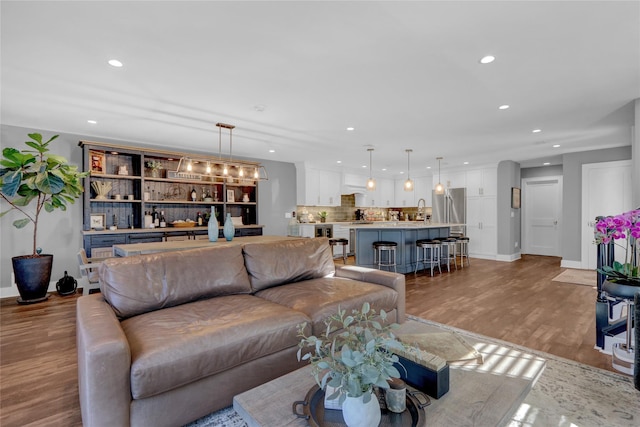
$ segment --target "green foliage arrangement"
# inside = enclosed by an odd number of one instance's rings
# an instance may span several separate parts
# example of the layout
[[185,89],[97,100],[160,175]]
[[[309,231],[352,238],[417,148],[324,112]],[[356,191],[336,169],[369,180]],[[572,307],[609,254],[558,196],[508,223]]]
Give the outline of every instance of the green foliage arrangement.
[[[0,197],[10,205],[10,209],[0,212],[0,218],[15,209],[21,212],[25,217],[14,221],[13,225],[18,229],[23,228],[30,223],[34,224],[33,239],[33,251],[32,256],[37,256],[37,240],[38,222],[43,209],[47,212],[53,212],[56,208],[65,211],[68,203],[72,203],[83,193],[82,179],[87,176],[90,172],[79,172],[77,166],[69,164],[66,158],[49,153],[49,144],[60,135],[56,135],[43,143],[42,135],[38,133],[27,134],[31,140],[24,142],[30,149],[19,150],[15,148],[8,147],[3,149],[0,164]],[[31,211],[27,208],[33,201],[35,205],[35,211]]]
[[[298,335],[301,339],[298,352],[298,360],[309,360],[312,366],[313,376],[320,387],[324,389],[327,384],[337,389],[328,399],[332,400],[338,398],[341,405],[347,396],[354,397],[364,396],[365,403],[370,400],[373,387],[388,388],[387,379],[400,377],[400,372],[393,366],[399,359],[391,350],[402,349],[403,345],[395,337],[392,330],[398,327],[396,323],[383,325],[376,320],[376,312],[371,308],[369,303],[364,303],[361,310],[354,310],[348,316],[346,311],[339,308],[337,314],[331,316],[325,321],[326,329],[321,337],[306,336],[304,332],[306,323],[298,326]],[[387,314],[382,309],[379,314],[381,321],[386,322]],[[312,348],[310,352],[302,354],[304,348]]]

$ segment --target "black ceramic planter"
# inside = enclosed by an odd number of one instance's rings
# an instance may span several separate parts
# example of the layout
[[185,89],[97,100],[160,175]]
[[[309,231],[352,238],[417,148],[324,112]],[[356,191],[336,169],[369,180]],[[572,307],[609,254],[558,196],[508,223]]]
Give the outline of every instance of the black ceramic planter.
[[13,257],[12,261],[16,284],[21,297],[16,300],[21,304],[28,304],[40,302],[45,300],[49,297],[47,293],[51,276],[53,255],[46,254],[35,257],[31,256],[23,256]]

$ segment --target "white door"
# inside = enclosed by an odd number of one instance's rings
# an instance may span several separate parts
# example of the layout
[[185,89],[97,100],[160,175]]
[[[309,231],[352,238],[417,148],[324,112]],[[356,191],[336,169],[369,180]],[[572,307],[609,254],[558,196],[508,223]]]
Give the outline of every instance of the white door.
[[562,177],[543,177],[541,178],[530,178],[522,180],[523,237],[522,248],[524,254],[530,254],[550,256],[561,256],[561,228],[560,220],[562,216]]
[[[583,269],[595,269],[597,265],[597,252],[594,242],[594,233],[595,217],[600,216],[616,215],[633,209],[632,202],[632,166],[630,160],[587,164],[582,165],[582,244],[581,263]],[[624,251],[616,251],[619,253]]]

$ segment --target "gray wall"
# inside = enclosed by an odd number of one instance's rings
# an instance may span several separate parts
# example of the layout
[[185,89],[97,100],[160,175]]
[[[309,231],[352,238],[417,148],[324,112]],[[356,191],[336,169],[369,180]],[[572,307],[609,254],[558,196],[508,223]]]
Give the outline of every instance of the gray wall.
[[[563,261],[581,262],[581,241],[582,235],[581,231],[582,213],[582,165],[587,164],[631,159],[631,146],[566,154],[562,155],[563,171],[563,193],[562,198],[563,202],[562,235],[562,257]],[[633,188],[637,188],[639,183],[633,182]]]
[[563,176],[563,169],[562,165],[549,165],[551,166],[534,167],[521,169],[521,179],[536,178],[554,176]]
[[[57,281],[67,269],[70,275],[78,278],[79,274],[76,253],[82,245],[82,200],[78,199],[66,212],[58,211],[43,214],[39,223],[38,238],[38,245],[43,248],[43,253],[51,253],[55,256],[51,281]],[[267,170],[270,180],[260,182],[258,188],[258,222],[265,226],[263,234],[278,235],[285,235],[288,221],[283,215],[296,209],[296,170],[292,163],[265,161],[260,160]],[[37,132],[48,138],[55,134],[60,134],[59,138],[52,143],[51,148],[52,153],[62,155],[75,164],[82,166],[82,150],[78,145],[78,141],[87,140],[130,145],[153,147],[153,140],[145,145],[93,136],[70,134],[58,131],[36,130],[13,126],[1,125],[0,130],[0,148],[11,147],[22,149],[29,133]],[[10,287],[12,269],[10,257],[31,253],[32,245],[32,226],[19,230],[10,224],[21,216],[13,212],[0,219],[0,287]],[[0,211],[7,210],[8,204],[1,202]],[[175,149],[179,151],[184,151],[183,147]]]
[[511,208],[511,191],[512,187],[520,187],[521,177],[520,164],[512,161],[502,161],[498,164],[497,175],[497,250],[498,257],[512,258],[511,255],[519,254],[521,243],[521,209],[515,209]]

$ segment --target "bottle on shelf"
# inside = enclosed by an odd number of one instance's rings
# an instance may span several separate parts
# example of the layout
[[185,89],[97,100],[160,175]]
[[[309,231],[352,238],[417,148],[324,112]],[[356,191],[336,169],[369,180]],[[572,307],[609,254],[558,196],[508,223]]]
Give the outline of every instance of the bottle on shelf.
[[227,213],[225,221],[223,228],[223,234],[225,237],[227,241],[232,241],[233,238],[235,234],[235,227],[231,218],[231,213]]
[[201,214],[201,212],[197,212],[197,224],[198,226],[202,226],[203,224],[203,218]]
[[153,218],[149,211],[145,211],[144,222],[144,228],[152,228],[153,224]]
[[160,214],[160,223],[159,221],[160,228],[166,228],[166,220],[165,216],[164,211],[161,211]]
[[202,196],[201,194],[202,202],[203,200],[204,202],[207,197],[206,189],[203,185],[202,190]]
[[197,201],[197,193],[195,189],[195,187],[193,187],[191,193],[191,199],[193,202]]
[[216,213],[215,206],[211,206],[211,215],[209,219],[208,226],[208,235],[209,241],[214,242],[218,240],[219,231],[219,227],[217,218]]
[[153,207],[152,208],[152,220],[154,227],[159,227],[160,223],[159,216],[155,206]]

